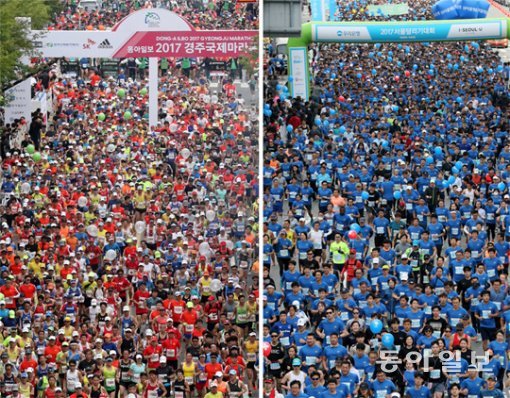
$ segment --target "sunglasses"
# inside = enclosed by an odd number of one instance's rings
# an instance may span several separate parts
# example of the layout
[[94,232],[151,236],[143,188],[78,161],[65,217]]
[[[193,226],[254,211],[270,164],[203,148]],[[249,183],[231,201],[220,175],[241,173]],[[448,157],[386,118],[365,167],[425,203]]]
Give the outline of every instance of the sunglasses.
[[321,379],[318,378],[312,378],[312,381],[317,381]]
[[334,313],[330,311],[329,311],[325,313],[327,314],[325,315],[329,315]]
[[277,336],[279,335],[273,335],[270,337],[275,338],[279,337]]

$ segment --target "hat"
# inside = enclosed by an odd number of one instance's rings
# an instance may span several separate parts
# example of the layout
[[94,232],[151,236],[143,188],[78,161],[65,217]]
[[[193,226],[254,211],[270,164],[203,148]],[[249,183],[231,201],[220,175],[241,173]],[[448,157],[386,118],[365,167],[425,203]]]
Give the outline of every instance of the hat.
[[385,270],[385,269],[389,270],[390,268],[391,267],[387,264],[386,264],[382,266],[382,269]]
[[211,382],[210,385],[211,388],[217,388],[218,386],[219,385],[215,382]]
[[306,320],[301,318],[297,321],[297,326],[305,326],[306,324]]
[[219,378],[223,377],[223,373],[221,371],[217,371],[214,375],[214,377],[221,377]]
[[188,307],[186,308],[194,308],[194,304],[191,302],[187,302],[186,306]]
[[167,361],[167,360],[166,356],[161,356],[160,359],[160,363],[166,363]]
[[80,382],[76,382],[75,385],[75,389],[79,389],[79,388],[81,389],[82,388],[82,384]]
[[468,366],[468,370],[473,370],[477,371],[478,370],[477,366],[472,364],[473,365],[470,365]]
[[237,375],[237,374],[236,370],[232,369],[229,371],[229,375]]
[[401,280],[404,281],[408,281],[409,277],[408,279],[408,275],[402,275]]
[[401,257],[402,261],[404,259],[408,259],[408,258],[407,254],[403,254]]
[[292,362],[292,366],[301,366],[301,360],[298,358],[294,358]]

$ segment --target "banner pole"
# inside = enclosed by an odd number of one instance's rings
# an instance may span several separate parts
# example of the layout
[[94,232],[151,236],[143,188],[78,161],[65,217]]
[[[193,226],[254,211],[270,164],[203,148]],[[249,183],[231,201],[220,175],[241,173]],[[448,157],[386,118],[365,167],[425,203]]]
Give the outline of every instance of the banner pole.
[[159,109],[158,108],[158,58],[151,57],[149,60],[149,126],[152,128],[157,126]]

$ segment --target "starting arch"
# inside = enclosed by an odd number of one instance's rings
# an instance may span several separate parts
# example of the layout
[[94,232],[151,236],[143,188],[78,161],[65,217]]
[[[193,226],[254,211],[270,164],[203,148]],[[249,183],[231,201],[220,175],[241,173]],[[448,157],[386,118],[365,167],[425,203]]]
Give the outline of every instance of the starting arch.
[[32,31],[34,46],[41,57],[136,58],[148,57],[149,61],[149,126],[155,126],[158,118],[158,59],[165,57],[191,58],[200,57],[223,57],[234,58],[246,54],[253,45],[254,38],[258,36],[258,31],[254,30],[239,31],[233,30],[216,30],[212,31],[195,29],[186,19],[171,11],[159,8],[149,8],[136,11],[125,17],[110,30],[57,31],[59,30]]
[[309,98],[309,78],[308,47],[309,43],[398,43],[448,41],[468,41],[510,38],[510,18],[496,18],[492,19],[450,20],[401,22],[311,22],[302,25],[301,38],[290,38],[288,42],[288,60],[289,76],[293,76],[289,83],[289,91],[293,97],[302,97],[306,102]]

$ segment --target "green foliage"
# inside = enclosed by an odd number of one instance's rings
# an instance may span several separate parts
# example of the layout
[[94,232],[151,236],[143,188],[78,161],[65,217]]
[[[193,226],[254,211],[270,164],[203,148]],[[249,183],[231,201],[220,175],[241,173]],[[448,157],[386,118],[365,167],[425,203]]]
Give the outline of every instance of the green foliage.
[[20,57],[24,55],[32,55],[33,45],[28,28],[22,23],[16,21],[16,17],[30,17],[32,29],[43,29],[50,19],[50,13],[54,12],[58,12],[59,8],[58,0],[0,0],[0,84],[3,86],[10,81],[16,79],[20,73],[26,72],[26,68],[20,62]]
[[239,62],[246,71],[247,71],[248,75],[251,75],[258,72],[258,64],[259,48],[258,37],[254,37],[252,45],[248,53],[238,59]]

